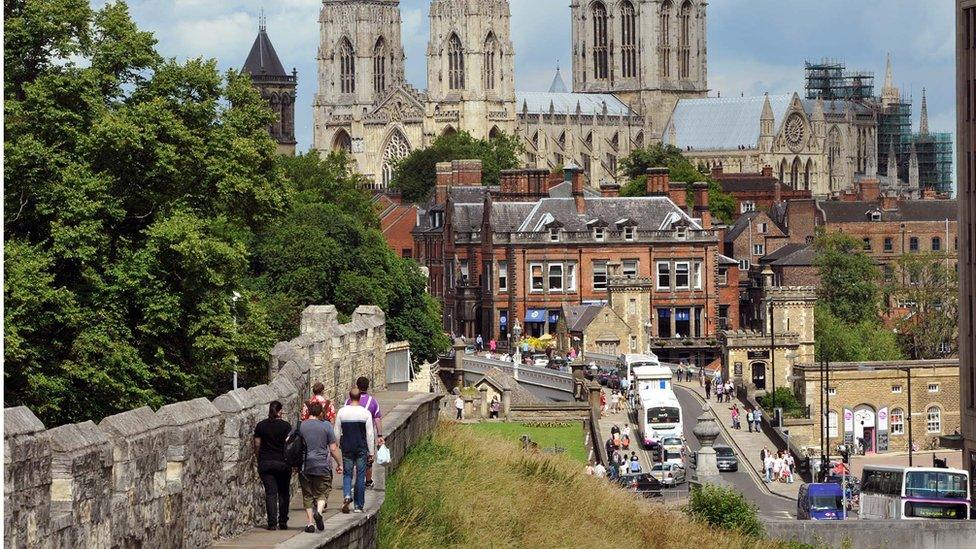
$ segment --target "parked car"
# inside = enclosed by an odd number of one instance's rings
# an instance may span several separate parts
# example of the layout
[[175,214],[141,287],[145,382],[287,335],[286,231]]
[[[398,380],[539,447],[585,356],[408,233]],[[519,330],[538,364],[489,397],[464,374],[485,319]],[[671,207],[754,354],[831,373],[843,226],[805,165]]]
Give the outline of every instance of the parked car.
[[[720,472],[734,472],[738,470],[738,458],[734,451],[731,447],[724,445],[714,445],[713,447],[716,453],[716,457],[717,467]],[[692,467],[697,467],[698,451],[692,454],[690,459]]]
[[664,486],[674,486],[686,482],[686,473],[682,466],[672,462],[656,463],[651,469],[649,474],[661,482]]
[[645,497],[653,497],[660,496],[663,485],[659,480],[647,473],[638,473],[634,474],[628,474],[617,477],[614,482],[627,489],[639,493]]

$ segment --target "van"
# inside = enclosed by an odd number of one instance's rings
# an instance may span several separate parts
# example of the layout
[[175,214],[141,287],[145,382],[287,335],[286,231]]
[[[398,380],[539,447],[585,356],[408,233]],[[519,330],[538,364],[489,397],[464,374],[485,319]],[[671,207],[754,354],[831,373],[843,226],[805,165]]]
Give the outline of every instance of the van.
[[840,485],[833,483],[811,483],[809,484],[801,484],[797,501],[797,520],[844,520],[845,514],[843,507],[843,495]]

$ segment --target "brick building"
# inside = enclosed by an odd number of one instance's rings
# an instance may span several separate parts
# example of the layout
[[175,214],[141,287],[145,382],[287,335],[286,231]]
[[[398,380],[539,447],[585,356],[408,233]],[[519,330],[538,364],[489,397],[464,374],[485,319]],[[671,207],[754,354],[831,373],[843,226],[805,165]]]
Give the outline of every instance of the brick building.
[[783,201],[799,199],[808,199],[812,197],[811,190],[795,189],[783,183],[773,175],[773,168],[766,164],[761,172],[725,173],[722,166],[712,168],[711,175],[719,184],[723,191],[731,195],[734,201],[734,213],[736,217],[749,212],[766,211]]
[[417,222],[418,206],[414,204],[402,204],[400,194],[389,191],[373,194],[372,200],[374,208],[379,218],[381,230],[389,246],[400,256],[406,258],[412,258],[414,245],[413,232]]
[[[647,197],[618,198],[613,187],[602,188],[603,195],[587,188],[578,168],[568,167],[561,182],[555,182],[544,169],[503,171],[499,188],[481,186],[479,162],[457,161],[438,165],[438,178],[433,199],[421,212],[419,226],[414,230],[416,259],[430,270],[430,292],[444,302],[444,328],[457,333],[506,341],[516,324],[524,335],[555,334],[563,304],[609,304],[639,332],[638,349],[649,343],[662,360],[683,358],[708,363],[718,354],[716,339],[720,327],[737,327],[737,268],[730,259],[722,257],[720,234],[712,227],[706,184],[694,184],[694,208],[687,207],[685,183],[671,183],[666,169],[649,169]],[[630,293],[611,292],[617,288],[638,288]]]

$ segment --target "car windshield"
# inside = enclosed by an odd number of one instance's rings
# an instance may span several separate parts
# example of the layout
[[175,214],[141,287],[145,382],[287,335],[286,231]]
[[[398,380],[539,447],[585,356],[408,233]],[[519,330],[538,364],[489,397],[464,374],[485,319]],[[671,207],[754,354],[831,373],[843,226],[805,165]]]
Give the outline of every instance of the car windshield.
[[653,472],[654,471],[660,471],[668,469],[671,467],[667,464],[657,464],[652,467]]
[[810,506],[811,510],[827,510],[842,509],[842,496],[810,496]]
[[907,471],[906,476],[906,483],[905,494],[909,497],[932,498],[966,499],[967,492],[965,475],[960,473],[939,472],[931,471]]
[[724,457],[733,457],[734,453],[731,447],[714,447],[715,452],[717,456]]

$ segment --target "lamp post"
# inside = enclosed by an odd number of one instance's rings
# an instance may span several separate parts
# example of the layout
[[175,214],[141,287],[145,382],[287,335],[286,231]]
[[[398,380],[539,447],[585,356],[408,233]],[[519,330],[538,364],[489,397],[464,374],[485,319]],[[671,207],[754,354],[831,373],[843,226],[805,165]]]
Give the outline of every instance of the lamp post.
[[[237,301],[241,299],[241,295],[238,291],[233,291],[231,297],[231,310],[235,335],[237,335],[237,326],[236,305]],[[233,379],[232,384],[233,390],[238,390],[238,377],[237,362],[235,359],[234,364]]]

